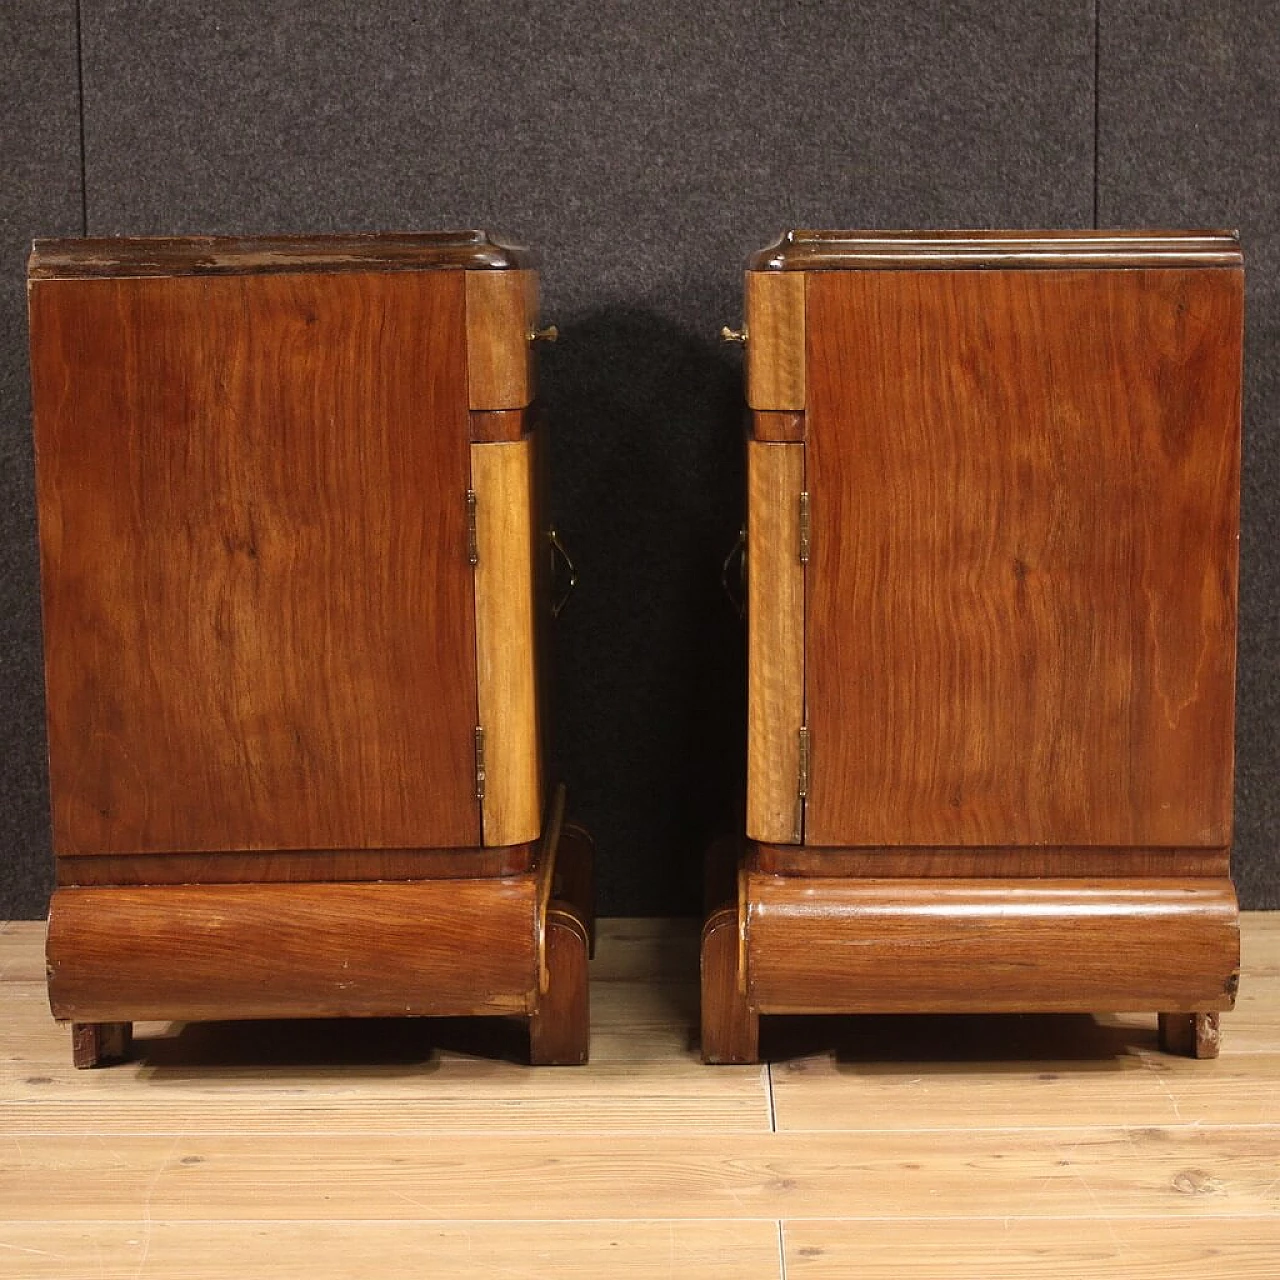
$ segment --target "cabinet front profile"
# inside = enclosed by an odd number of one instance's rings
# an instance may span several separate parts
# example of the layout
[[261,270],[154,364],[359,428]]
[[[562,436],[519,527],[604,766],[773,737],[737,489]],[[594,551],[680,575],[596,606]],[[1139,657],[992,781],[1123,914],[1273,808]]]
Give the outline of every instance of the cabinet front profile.
[[[1069,952],[1083,918],[1132,962],[1103,1002],[1158,1000],[1167,1019],[1213,1017],[1233,1003],[1238,952],[1235,896],[1230,884],[1244,274],[1236,236],[1221,232],[793,232],[752,258],[745,279],[748,441],[748,742],[745,848],[740,859],[738,993],[756,1013],[823,1009],[984,1010],[983,989],[1000,972],[1002,1009],[1093,1008],[1101,990],[1083,964],[1054,976],[1001,951],[999,921],[1026,921],[1017,946]],[[1209,1053],[1217,1035],[1167,1022],[1166,1042]],[[1178,958],[1157,955],[1162,940],[1178,940]],[[911,983],[896,982],[919,946]],[[876,911],[895,929],[871,928]]]
[[[51,994],[56,1012],[111,1008],[109,1027],[129,1013],[93,987],[93,970],[112,976],[104,938],[149,935],[160,921],[206,941],[186,967],[157,942],[128,971],[135,1006],[202,1018],[342,1012],[345,996],[325,984],[345,970],[387,973],[375,1001],[348,1001],[351,1013],[537,1011],[559,825],[550,823],[540,741],[536,559],[542,545],[532,463],[537,281],[528,253],[475,232],[410,235],[37,241],[28,270],[53,838],[60,887],[52,906]],[[523,975],[475,1000],[460,971],[485,917],[516,911],[521,927],[504,930],[497,972]],[[422,972],[405,961],[414,925],[452,916],[463,922],[437,938],[430,1000],[414,987]],[[321,917],[328,909],[395,916],[398,941],[366,942]],[[245,1001],[243,976],[280,962],[276,995]],[[120,1037],[79,1035],[89,1049]],[[447,980],[453,950],[460,970],[455,991]],[[324,942],[308,959],[303,931]]]

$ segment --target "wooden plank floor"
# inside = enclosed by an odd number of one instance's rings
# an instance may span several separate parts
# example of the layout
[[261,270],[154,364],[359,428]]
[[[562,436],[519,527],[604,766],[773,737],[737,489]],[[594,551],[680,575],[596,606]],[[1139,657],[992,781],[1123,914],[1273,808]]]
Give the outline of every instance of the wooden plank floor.
[[0,925],[0,1277],[199,1278],[398,1280],[402,1277],[838,1277],[881,1278],[1280,1277],[1280,915],[1247,915],[1240,1006],[1224,1019],[1224,1056],[1198,1063],[1157,1053],[1153,1016],[785,1019],[765,1023],[770,1067],[701,1067],[695,1051],[697,934],[690,922],[606,920],[593,973],[593,1063],[585,1069],[523,1068],[520,1029],[500,1022],[263,1023],[184,1027],[142,1023],[137,1062],[91,1073],[71,1069],[67,1031],[50,1021],[43,987],[42,924]]

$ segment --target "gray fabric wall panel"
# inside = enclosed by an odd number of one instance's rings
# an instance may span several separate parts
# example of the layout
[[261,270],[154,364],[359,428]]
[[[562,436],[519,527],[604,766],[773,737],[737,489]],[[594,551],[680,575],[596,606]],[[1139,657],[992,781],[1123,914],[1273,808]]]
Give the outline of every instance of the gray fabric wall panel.
[[0,197],[0,463],[0,918],[43,915],[53,875],[49,849],[37,556],[33,500],[24,273],[26,256],[33,234],[79,234],[82,224],[75,4],[69,0],[8,0],[0,9]]
[[742,258],[787,225],[1087,225],[1092,215],[1092,3],[760,3],[370,4],[118,3],[84,0],[84,67],[89,226],[93,233],[378,229],[481,225],[502,229],[541,251],[546,317],[560,324],[562,341],[544,353],[543,389],[553,426],[554,495],[559,525],[580,567],[581,587],[560,622],[557,742],[574,809],[600,841],[601,906],[607,913],[697,910],[702,843],[728,817],[742,770],[743,674],[740,627],[720,595],[719,565],[739,526],[741,485],[740,360],[713,338],[721,324],[739,320]]
[[1232,2],[1190,6],[1174,0],[1104,0],[1100,27],[1099,214],[1100,225],[1182,225],[1239,227],[1245,253],[1247,288],[1238,703],[1235,874],[1244,905],[1280,908],[1280,586],[1280,316],[1280,19],[1275,4]]

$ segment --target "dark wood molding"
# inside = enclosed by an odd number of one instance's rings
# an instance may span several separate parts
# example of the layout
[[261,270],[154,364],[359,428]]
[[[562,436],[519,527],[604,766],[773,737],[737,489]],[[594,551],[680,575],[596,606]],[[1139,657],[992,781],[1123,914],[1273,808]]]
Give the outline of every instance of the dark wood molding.
[[377,233],[316,236],[206,236],[37,239],[33,244],[27,267],[30,280],[87,279],[105,277],[248,274],[407,271],[456,269],[471,270],[528,269],[536,264],[531,251],[495,237],[481,229],[435,233]]
[[1030,268],[1241,267],[1242,261],[1237,232],[1216,230],[1184,232],[1149,230],[1125,231],[854,231],[798,229],[784,232],[774,244],[750,256],[746,265],[749,271],[801,271],[915,269]]

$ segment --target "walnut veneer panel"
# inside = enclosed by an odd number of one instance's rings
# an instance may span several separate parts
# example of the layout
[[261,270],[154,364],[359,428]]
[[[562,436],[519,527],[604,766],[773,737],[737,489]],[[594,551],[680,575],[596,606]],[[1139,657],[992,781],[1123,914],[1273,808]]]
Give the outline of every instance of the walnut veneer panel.
[[482,803],[483,842],[487,845],[509,845],[537,839],[541,824],[542,768],[540,745],[534,557],[542,545],[535,526],[535,451],[533,435],[516,442],[471,445],[472,484],[476,503],[475,617],[477,654],[479,726],[483,728],[484,792]]
[[795,844],[802,838],[802,814],[798,791],[800,753],[799,732],[804,722],[804,567],[800,559],[800,495],[804,487],[805,461],[804,445],[754,442],[747,443],[748,526],[747,533],[748,719],[746,830],[750,839]]
[[1222,847],[1230,843],[1242,292],[1239,269],[809,272],[807,458],[812,528],[807,607],[806,691],[813,755],[804,837],[815,845],[1122,845]]
[[468,455],[463,272],[442,271],[34,281],[30,293],[54,840],[58,853],[478,846],[480,813],[474,796],[475,646],[465,501]]

